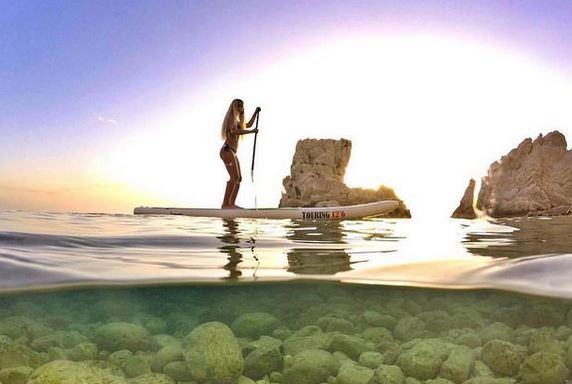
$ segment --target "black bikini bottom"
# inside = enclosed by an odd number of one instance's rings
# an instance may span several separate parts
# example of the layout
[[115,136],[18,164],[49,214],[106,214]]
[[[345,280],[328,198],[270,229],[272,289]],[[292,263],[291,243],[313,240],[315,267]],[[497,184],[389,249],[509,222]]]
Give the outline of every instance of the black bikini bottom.
[[227,143],[226,142],[223,146],[223,150],[227,151],[230,150],[235,154],[236,154],[236,150],[233,148]]

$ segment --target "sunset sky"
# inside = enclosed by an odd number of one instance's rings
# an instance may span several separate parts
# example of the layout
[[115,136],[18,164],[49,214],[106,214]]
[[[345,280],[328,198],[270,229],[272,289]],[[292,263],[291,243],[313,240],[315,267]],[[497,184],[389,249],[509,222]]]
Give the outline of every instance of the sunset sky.
[[140,204],[194,207],[220,207],[227,175],[219,156],[220,126],[231,99],[244,98],[247,116],[261,106],[254,186],[250,181],[252,135],[241,141],[239,155],[245,180],[236,203],[252,208],[256,194],[259,208],[277,206],[297,140],[304,138],[349,138],[354,145],[345,180],[349,186],[377,187],[381,184],[393,187],[415,215],[451,215],[470,178],[484,176],[490,164],[526,138],[558,129],[572,141],[572,1],[501,0],[273,1],[176,1],[142,0],[40,1],[0,0],[0,209],[127,213]]

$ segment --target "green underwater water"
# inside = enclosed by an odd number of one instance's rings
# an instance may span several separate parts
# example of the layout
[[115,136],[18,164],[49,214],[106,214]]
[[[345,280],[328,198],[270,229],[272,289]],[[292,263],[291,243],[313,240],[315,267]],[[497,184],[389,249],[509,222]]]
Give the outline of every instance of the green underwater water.
[[462,291],[308,282],[289,283],[190,285],[108,289],[85,289],[0,296],[0,384],[113,383],[149,384],[153,383],[290,384],[446,384],[455,383],[478,384],[550,384],[565,383],[572,367],[572,301],[513,294],[494,290]]
[[452,384],[561,384],[569,381],[572,364],[572,257],[571,218],[520,218],[501,220],[392,220],[378,219],[323,223],[309,222],[194,219],[178,217],[145,218],[126,215],[0,212],[0,384]]

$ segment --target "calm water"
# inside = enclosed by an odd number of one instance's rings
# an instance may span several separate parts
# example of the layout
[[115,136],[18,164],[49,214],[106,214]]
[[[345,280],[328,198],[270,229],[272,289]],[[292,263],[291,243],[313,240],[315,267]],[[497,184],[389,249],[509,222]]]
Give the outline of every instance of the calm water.
[[0,383],[57,384],[61,383],[168,384],[210,383],[221,384],[439,384],[567,384],[572,360],[572,218],[489,220],[415,220],[377,219],[323,223],[261,220],[234,220],[94,214],[65,214],[0,211]]
[[572,297],[572,255],[572,217],[526,218],[494,221],[377,219],[321,223],[268,220],[228,220],[166,216],[161,217],[124,215],[15,212],[0,212],[0,290],[30,289],[66,285],[97,285],[139,283],[222,282],[233,280],[243,282],[305,279],[450,288],[495,288],[566,298]]

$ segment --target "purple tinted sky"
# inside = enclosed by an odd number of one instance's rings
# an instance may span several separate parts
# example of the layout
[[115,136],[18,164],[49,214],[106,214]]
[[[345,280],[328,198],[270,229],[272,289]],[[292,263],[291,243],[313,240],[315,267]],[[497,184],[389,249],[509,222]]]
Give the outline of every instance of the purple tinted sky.
[[44,1],[0,0],[0,163],[16,162],[20,156],[56,150],[109,138],[97,120],[98,115],[120,120],[174,101],[182,91],[198,91],[222,74],[271,61],[280,55],[309,43],[318,43],[346,33],[362,32],[442,34],[461,38],[465,36],[520,51],[556,66],[572,68],[572,1],[501,0],[460,1],[456,0],[320,1],[218,1],[140,0]]

